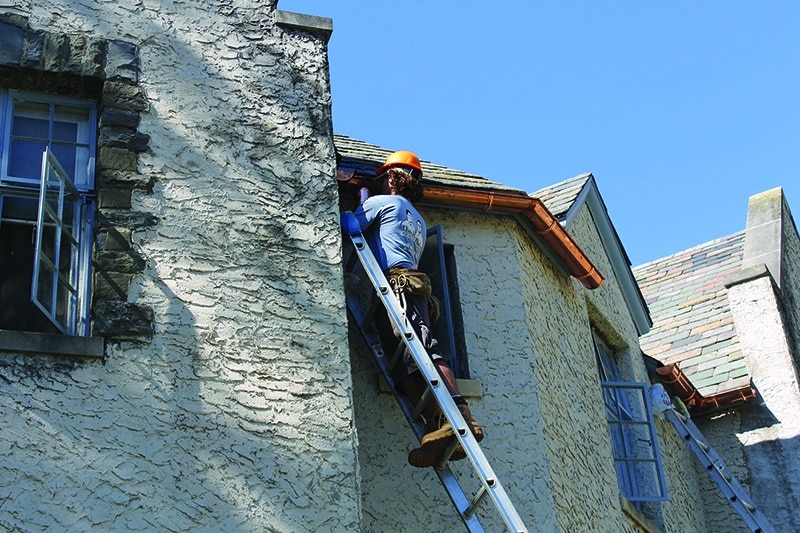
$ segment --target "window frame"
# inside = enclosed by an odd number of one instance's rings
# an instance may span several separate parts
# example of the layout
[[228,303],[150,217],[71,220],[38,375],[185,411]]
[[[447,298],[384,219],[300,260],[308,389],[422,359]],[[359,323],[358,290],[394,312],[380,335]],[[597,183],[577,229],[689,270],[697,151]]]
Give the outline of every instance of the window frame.
[[[644,502],[668,501],[668,496],[665,477],[649,393],[649,387],[646,383],[623,380],[621,376],[613,353],[597,334],[593,331],[593,341],[603,397],[604,409],[608,426],[614,463],[621,495],[638,508]],[[642,442],[647,442],[647,446],[643,446]]]
[[[88,153],[86,161],[86,166],[79,179],[72,178],[77,188],[83,192],[90,193],[95,187],[95,173],[98,123],[97,118],[97,103],[89,99],[77,98],[9,89],[0,89],[0,112],[0,134],[2,138],[0,144],[0,184],[9,187],[17,187],[25,189],[32,187],[38,189],[38,180],[9,175],[10,149],[12,138],[13,119],[16,100],[50,105],[48,121],[50,131],[47,141],[47,146],[67,144],[78,146],[84,146]],[[87,111],[86,128],[86,143],[75,142],[67,143],[52,138],[52,124],[56,120],[54,106],[82,107]]]
[[[34,266],[31,287],[31,300],[62,334],[74,336],[79,333],[88,334],[89,257],[87,248],[92,246],[83,242],[85,237],[91,230],[91,209],[86,209],[89,204],[85,195],[80,194],[48,146],[42,156],[42,171],[34,253]],[[49,226],[54,227],[53,240],[53,259],[44,250],[45,230]],[[43,279],[43,271],[49,271],[50,284],[49,301],[42,301],[41,283]],[[65,245],[70,248],[69,263],[65,272],[57,263]],[[65,206],[68,195],[72,198],[72,221],[65,221]],[[63,318],[59,318],[58,309],[60,304],[64,309]],[[66,303],[61,301],[63,289],[67,290]],[[54,201],[49,199],[54,191],[57,195]],[[88,290],[83,294],[82,287]]]
[[452,274],[452,257],[449,263],[442,236],[441,226],[435,225],[427,228],[426,243],[419,265],[419,270],[426,273],[431,280],[432,292],[440,301],[440,316],[438,320],[430,325],[433,336],[437,339],[439,349],[445,359],[448,363],[456,378],[463,379],[469,379],[469,374],[463,339],[459,338],[459,334],[463,334],[463,327],[460,323],[461,317],[458,307],[458,292]]
[[[43,335],[86,337],[90,335],[91,272],[94,218],[96,204],[94,192],[97,131],[97,103],[91,100],[4,89],[0,89],[0,203],[0,224],[10,220],[3,216],[4,198],[20,198],[37,199],[36,211],[24,212],[25,224],[29,215],[36,228],[36,236],[33,251],[33,275],[30,281],[31,291],[30,300],[61,334],[43,333],[39,330],[3,330],[4,333],[16,332]],[[15,105],[21,103],[48,104],[48,138],[35,137],[45,145],[38,182],[28,178],[9,175]],[[67,271],[52,264],[43,268],[55,276],[50,295],[57,295],[64,287],[69,286],[68,306],[61,305],[61,319],[53,300],[44,303],[39,292],[45,241],[43,234],[46,218],[48,227],[69,227],[72,250],[68,257]],[[61,119],[69,122],[69,114],[59,116],[57,106],[81,108],[86,112],[86,119],[76,122],[76,138],[74,142],[54,139],[53,124]],[[73,165],[78,180],[71,178],[50,148],[59,143],[76,147]],[[51,197],[51,186],[57,182],[59,193],[54,203]],[[69,221],[64,219],[65,212],[70,213]],[[59,231],[56,241],[64,235]],[[73,203],[66,211],[67,202]]]

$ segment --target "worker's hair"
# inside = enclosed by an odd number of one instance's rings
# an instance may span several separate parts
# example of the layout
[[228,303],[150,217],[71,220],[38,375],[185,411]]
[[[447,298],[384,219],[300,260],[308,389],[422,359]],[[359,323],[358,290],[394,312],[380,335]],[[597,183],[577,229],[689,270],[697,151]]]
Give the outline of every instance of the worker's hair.
[[387,172],[387,179],[391,178],[394,191],[398,194],[403,196],[413,203],[417,201],[421,198],[423,190],[420,177],[399,168],[390,168]]

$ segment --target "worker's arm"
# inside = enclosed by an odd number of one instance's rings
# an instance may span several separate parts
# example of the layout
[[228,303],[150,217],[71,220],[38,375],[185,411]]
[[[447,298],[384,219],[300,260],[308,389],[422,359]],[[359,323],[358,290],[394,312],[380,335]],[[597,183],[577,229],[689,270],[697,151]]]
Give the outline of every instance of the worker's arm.
[[349,211],[345,211],[340,214],[341,225],[343,230],[349,235],[355,235],[360,234],[362,230],[356,217],[353,213]]

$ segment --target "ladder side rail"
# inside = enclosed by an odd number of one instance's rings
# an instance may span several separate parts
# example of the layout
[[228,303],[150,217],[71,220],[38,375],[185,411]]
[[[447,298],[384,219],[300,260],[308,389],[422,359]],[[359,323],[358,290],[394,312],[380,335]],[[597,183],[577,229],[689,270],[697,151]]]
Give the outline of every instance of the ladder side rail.
[[[347,300],[348,308],[374,358],[397,402],[418,440],[422,438],[425,432],[424,424],[415,419],[413,405],[398,390],[394,380],[388,371],[386,358],[382,353],[382,347],[376,335],[368,330],[365,320],[366,314],[357,298],[348,295]],[[479,521],[477,515],[467,516],[465,511],[470,505],[470,500],[460,485],[458,479],[449,467],[435,471],[438,477],[465,526],[470,533],[486,533]]]
[[723,461],[714,448],[710,446],[702,433],[688,416],[684,416],[673,408],[665,410],[665,415],[676,431],[685,441],[702,466],[706,469],[712,479],[718,486],[723,494],[751,531],[756,532],[771,533],[775,530],[760,510],[752,501],[751,497],[727,468]]
[[455,430],[455,435],[465,451],[477,474],[510,531],[527,531],[521,519],[467,425],[451,396],[444,385],[432,361],[408,322],[383,273],[361,233],[349,233],[363,266],[379,297],[383,302],[391,321],[401,333],[400,337],[409,349],[443,413]]

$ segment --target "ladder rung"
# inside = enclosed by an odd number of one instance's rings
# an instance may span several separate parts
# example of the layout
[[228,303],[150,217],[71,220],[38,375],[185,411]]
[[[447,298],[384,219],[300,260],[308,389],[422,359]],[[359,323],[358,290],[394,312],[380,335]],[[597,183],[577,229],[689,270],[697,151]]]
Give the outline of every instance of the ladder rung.
[[443,451],[441,458],[435,466],[436,470],[443,470],[457,448],[460,444],[457,439],[453,438],[448,444]]
[[387,371],[390,375],[394,370],[397,364],[400,360],[401,356],[405,349],[404,344],[400,342],[394,352],[388,364]]
[[426,387],[426,388],[413,412],[412,417],[417,421],[420,417],[420,416],[427,404],[430,400],[432,395],[431,387]]
[[466,510],[463,515],[469,518],[474,514],[478,506],[485,495],[487,490],[485,485],[482,485],[478,492],[472,500],[470,504]]

